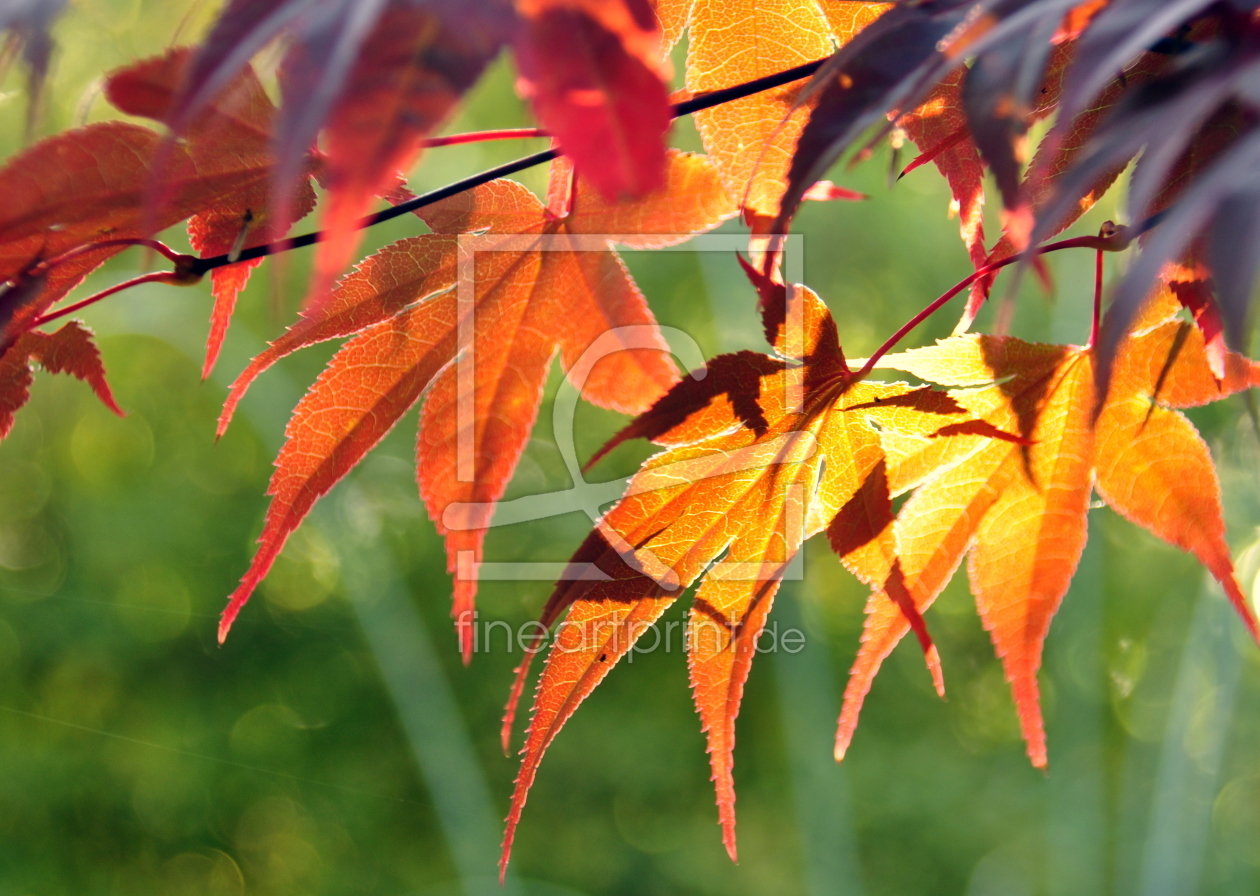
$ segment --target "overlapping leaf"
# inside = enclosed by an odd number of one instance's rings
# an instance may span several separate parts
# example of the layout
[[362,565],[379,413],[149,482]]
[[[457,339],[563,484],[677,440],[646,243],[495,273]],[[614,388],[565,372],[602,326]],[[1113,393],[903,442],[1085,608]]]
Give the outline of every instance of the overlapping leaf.
[[321,218],[327,236],[318,252],[310,301],[321,301],[350,261],[359,239],[357,221],[418,155],[421,138],[437,129],[451,114],[460,96],[476,81],[503,44],[511,22],[511,7],[499,0],[478,0],[462,3],[413,0],[313,3],[303,0],[235,0],[226,7],[194,61],[175,104],[174,127],[182,134],[196,112],[211,102],[253,55],[283,32],[291,38],[279,70],[284,99],[273,137],[275,153],[273,218],[286,217],[318,134],[324,133],[323,181],[330,193]]
[[[1060,124],[1051,139],[1043,141],[1036,151],[1020,186],[1021,199],[1031,210],[1033,217],[1046,225],[1036,233],[1039,240],[1048,239],[1070,226],[1093,207],[1119,176],[1131,156],[1114,159],[1110,167],[1100,167],[1090,185],[1078,194],[1073,203],[1064,205],[1055,220],[1044,213],[1046,205],[1055,197],[1058,180],[1080,160],[1101,125],[1126,93],[1135,90],[1167,67],[1170,57],[1147,53],[1108,86],[1090,107],[1079,113],[1070,125]],[[1033,118],[1048,114],[1057,107],[1064,75],[1074,46],[1060,47],[1052,59],[1045,76],[1041,104],[1033,110]],[[970,328],[988,295],[992,279],[978,281],[971,293],[956,332],[963,332]],[[992,264],[1014,256],[1021,248],[1011,234],[1004,234],[984,260],[984,264]]]
[[979,269],[986,261],[983,211],[984,207],[984,169],[979,150],[966,131],[966,117],[962,107],[962,73],[956,71],[940,82],[917,109],[899,118],[897,122],[923,151],[932,153],[932,160],[950,186],[959,218],[960,233],[973,265]]
[[640,197],[662,186],[665,167],[665,136],[672,119],[668,88],[669,67],[662,59],[662,35],[648,0],[516,0],[521,23],[514,45],[523,93],[531,99],[539,119],[585,176],[607,198]]
[[[702,156],[671,154],[665,188],[635,203],[609,204],[581,181],[571,186],[571,167],[563,160],[553,167],[553,193],[568,195],[571,214],[559,219],[518,183],[497,181],[422,211],[435,234],[403,240],[368,258],[336,288],[327,304],[312,311],[249,366],[232,388],[221,422],[221,431],[250,381],[283,355],[315,342],[353,334],[295,410],[269,491],[272,498],[258,552],[223,616],[221,637],[313,503],[353,467],[427,390],[417,450],[421,494],[446,541],[450,570],[456,574],[454,608],[467,658],[471,650],[471,616],[484,531],[524,446],[538,406],[550,359],[557,352],[569,373],[586,350],[603,336],[622,348],[598,360],[576,383],[587,400],[622,411],[643,411],[677,379],[645,302],[609,242],[609,238],[645,248],[678,243],[735,213],[713,167]],[[471,279],[459,276],[461,235],[472,271]]]
[[[12,310],[7,333],[13,339],[106,259],[126,248],[115,241],[141,237],[194,215],[209,215],[244,200],[266,179],[271,160],[258,152],[256,120],[267,105],[266,96],[248,68],[233,81],[218,99],[191,122],[188,139],[170,149],[159,189],[161,201],[156,208],[145,209],[145,199],[152,187],[149,166],[163,138],[150,129],[122,122],[106,122],[72,130],[41,141],[15,157],[0,172],[0,191],[6,198],[0,213],[0,278],[16,283],[38,262],[68,256],[46,272],[41,289],[28,295],[22,306]],[[180,70],[183,52],[178,50],[113,73],[106,81],[106,92],[124,112],[161,118]]]
[[53,47],[50,31],[52,24],[65,7],[65,0],[8,0],[0,8],[0,31],[8,32],[10,41],[20,45],[23,57],[28,69],[28,82],[30,96],[28,110],[28,131],[36,113],[43,84],[47,74]]
[[[694,92],[723,88],[822,58],[832,52],[828,23],[814,3],[801,0],[696,0],[691,4],[686,86]],[[800,87],[796,85],[759,94],[696,114],[696,122],[708,152],[720,169],[730,192],[753,212],[771,216],[777,211],[793,146],[805,121],[806,110],[791,111]]]
[[[239,172],[239,181],[229,190],[213,195],[211,202],[194,214],[188,225],[192,247],[206,257],[264,244],[283,235],[295,219],[303,216],[315,206],[315,196],[307,176],[301,178],[294,190],[295,198],[283,221],[272,220],[270,136],[276,109],[251,69],[247,68],[215,99],[213,116],[203,115],[186,126],[187,151],[201,171],[231,165]],[[122,111],[164,122],[173,120],[175,95],[191,56],[187,49],[176,49],[165,55],[143,62],[113,76],[106,85],[109,98]],[[239,292],[245,287],[252,271],[263,259],[256,259],[212,270],[211,276],[215,301],[202,376],[209,375],[226,334]]]
[[[564,614],[539,684],[505,837],[504,864],[523,807],[544,752],[576,708],[643,633],[685,589],[704,576],[692,606],[687,643],[693,694],[706,732],[726,847],[735,857],[733,766],[734,724],[756,643],[785,569],[807,537],[825,530],[845,563],[867,582],[895,585],[897,564],[892,543],[892,515],[879,430],[888,429],[929,439],[952,427],[980,425],[943,393],[901,384],[857,382],[845,363],[832,317],[816,295],[797,286],[787,307],[766,301],[767,328],[778,356],[744,352],[715,358],[701,378],[685,379],[613,441],[642,436],[667,447],[638,471],[620,502],[602,518],[575,556],[544,610],[540,622],[549,627]],[[906,596],[890,586],[882,599],[897,601],[921,628],[921,621]],[[505,725],[505,738],[529,667],[522,664]],[[929,663],[940,686],[937,656],[920,628]],[[994,427],[981,426],[986,435],[1002,436]]]
[[345,269],[358,242],[357,221],[418,155],[422,138],[439,127],[505,44],[512,43],[521,73],[520,88],[531,99],[543,125],[559,138],[562,148],[607,197],[641,196],[663,184],[664,136],[671,119],[658,29],[648,0],[462,0],[380,0],[316,4],[301,0],[234,1],[227,6],[196,58],[178,101],[178,131],[259,50],[282,33],[290,38],[280,69],[284,100],[274,133],[276,204],[287,210],[293,187],[318,136],[323,134],[323,181],[330,195],[322,220],[326,236],[319,250],[310,301],[321,302],[337,276]]
[[[777,210],[773,230],[785,231],[807,191],[867,128],[896,110],[917,108],[929,92],[959,61],[959,52],[967,40],[967,31],[955,32],[970,4],[956,0],[930,0],[924,3],[898,4],[864,28],[838,50],[817,73],[809,88],[818,97],[799,139],[787,171],[787,186]],[[946,53],[941,41],[955,31],[954,49]]]
[[[949,184],[959,220],[961,236],[974,266],[979,267],[984,263],[985,251],[983,220],[984,196],[984,168],[979,151],[968,130],[962,94],[963,71],[955,71],[941,80],[915,109],[904,114],[894,113],[897,124],[921,150],[921,155],[907,170],[929,161],[933,162]],[[830,2],[822,6],[838,42],[842,45],[890,9],[892,4],[853,2]]]
[[[840,49],[815,77],[816,104],[794,152],[784,200],[772,230],[785,228],[810,185],[870,127],[898,109],[914,108],[964,56],[972,59],[962,90],[969,132],[994,170],[1006,203],[1006,233],[1015,250],[1040,241],[1080,213],[1140,150],[1149,176],[1137,180],[1129,198],[1130,219],[1143,220],[1152,214],[1150,200],[1164,185],[1173,165],[1213,113],[1232,112],[1239,124],[1218,161],[1200,169],[1119,286],[1113,312],[1100,343],[1099,374],[1105,382],[1111,360],[1133,314],[1166,263],[1181,258],[1196,238],[1202,238],[1202,256],[1218,269],[1224,323],[1234,345],[1241,345],[1257,269],[1260,215],[1255,214],[1260,153],[1254,123],[1260,111],[1251,88],[1260,44],[1256,2],[1209,3],[1204,0],[1112,0],[1106,3],[1065,0],[928,0],[897,6]],[[1023,137],[1031,121],[1050,110],[1043,91],[1063,98],[1058,122],[1045,144],[1034,173],[1021,180]],[[1096,114],[1113,102],[1117,75],[1155,62],[1159,72],[1106,117]],[[988,284],[978,284],[962,328],[969,324]]]
[[[1035,344],[1008,337],[962,336],[886,358],[886,365],[956,389],[950,393],[959,404],[995,427],[1022,434],[1030,444],[1018,445],[966,435],[935,444],[887,435],[890,483],[895,494],[919,485],[899,512],[894,532],[905,584],[921,613],[932,603],[966,553],[978,609],[1011,683],[1029,755],[1035,765],[1046,765],[1046,750],[1037,679],[1044,639],[1083,549],[1091,488],[1118,512],[1173,545],[1193,553],[1219,581],[1254,637],[1260,632],[1233,572],[1220,505],[1220,489],[1207,447],[1176,408],[1201,405],[1260,383],[1260,365],[1231,353],[1222,382],[1214,377],[1201,333],[1190,324],[1171,318],[1179,306],[1171,293],[1163,293],[1119,356],[1111,387],[1095,426],[1095,349]],[[862,700],[882,661],[908,629],[901,618],[874,599],[846,693],[837,738],[837,756],[843,755],[855,730]]]

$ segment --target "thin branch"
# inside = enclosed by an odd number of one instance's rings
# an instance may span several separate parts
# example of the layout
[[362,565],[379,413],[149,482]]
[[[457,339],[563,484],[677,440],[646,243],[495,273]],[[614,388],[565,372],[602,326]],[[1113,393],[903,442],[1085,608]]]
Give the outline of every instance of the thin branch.
[[1104,276],[1104,252],[1096,249],[1095,270],[1095,277],[1091,324],[1088,346],[1092,348],[1096,344],[1100,330],[1102,297]]
[[102,249],[117,247],[143,247],[155,251],[173,263],[179,266],[181,259],[188,257],[182,255],[160,241],[155,239],[133,238],[116,238],[97,242],[77,247],[39,263],[31,269],[31,273],[38,275],[46,273],[54,267],[81,256]]
[[[948,290],[911,318],[881,345],[853,376],[854,381],[863,379],[874,369],[879,360],[900,342],[904,337],[974,282],[1012,264],[1022,260],[1022,256],[1011,256],[980,268]],[[1040,255],[1069,248],[1093,248],[1100,254],[1106,251],[1118,251],[1128,245],[1127,231],[1122,234],[1114,233],[1110,235],[1084,236],[1066,239],[1037,248],[1033,254]]]
[[549,137],[550,133],[538,128],[515,128],[469,132],[452,135],[426,138],[421,141],[421,145],[426,148],[433,148],[510,139]]
[[[562,154],[559,150],[550,149],[523,157],[469,177],[361,219],[356,227],[365,229],[451,197],[499,178],[508,176],[553,160]],[[827,60],[818,60],[794,68],[727,88],[701,94],[673,106],[674,118],[680,117],[785,85],[812,75]],[[247,249],[234,256],[226,254],[196,260],[190,267],[190,274],[202,275],[217,268],[313,245],[325,239],[323,231],[313,232]]]
[[49,313],[30,322],[28,329],[32,329],[76,312],[114,294],[129,288],[147,283],[165,283],[173,285],[188,285],[189,281],[179,273],[163,271],[145,274],[112,286],[64,308]]

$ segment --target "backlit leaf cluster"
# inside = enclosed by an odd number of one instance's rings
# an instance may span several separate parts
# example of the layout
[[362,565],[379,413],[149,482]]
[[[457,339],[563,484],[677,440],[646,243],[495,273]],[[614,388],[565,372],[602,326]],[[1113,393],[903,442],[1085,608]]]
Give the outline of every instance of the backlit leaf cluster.
[[[540,617],[556,633],[538,684],[511,811],[503,862],[545,750],[582,701],[672,603],[693,587],[687,644],[692,691],[708,743],[725,845],[735,857],[734,726],[755,650],[781,580],[806,539],[824,532],[839,561],[871,589],[865,628],[839,716],[837,759],[851,746],[862,702],[883,659],[913,630],[938,692],[945,681],[926,612],[964,560],[977,609],[1007,675],[1031,762],[1047,764],[1038,682],[1043,644],[1085,546],[1087,512],[1094,498],[1200,561],[1219,582],[1254,637],[1260,633],[1232,565],[1209,448],[1181,412],[1260,384],[1260,368],[1245,355],[1260,245],[1260,15],[1247,0],[919,0],[897,3],[793,0],[231,0],[202,41],[108,74],[104,95],[128,119],[91,124],[33,142],[0,171],[0,438],[28,398],[34,369],[77,376],[117,413],[91,333],[69,315],[83,279],[113,255],[182,223],[194,255],[164,251],[174,268],[142,279],[187,287],[209,272],[214,301],[203,372],[210,375],[248,276],[307,213],[317,213],[313,274],[299,316],[234,379],[219,424],[223,433],[246,390],[277,361],[315,343],[344,340],[293,411],[276,464],[258,550],[222,616],[220,640],[313,506],[416,406],[418,493],[445,543],[462,654],[469,660],[477,574],[487,529],[531,434],[553,358],[587,402],[636,416],[607,448],[636,437],[660,446],[581,545]],[[777,244],[805,200],[857,198],[831,182],[888,140],[903,177],[931,162],[949,185],[971,276],[955,336],[850,365],[824,298],[778,276]],[[769,353],[729,353],[680,375],[647,301],[616,250],[672,247],[738,216],[751,239],[745,269],[758,294]],[[416,200],[405,176],[499,54],[511,55],[519,89],[555,148],[545,197],[503,176]],[[1136,250],[1085,345],[1049,345],[969,331],[1004,265],[1038,270],[1044,249],[1115,250]],[[27,0],[0,13],[37,86],[47,67],[57,0]],[[354,263],[365,214],[402,202],[416,213],[416,233]],[[1048,247],[1125,174],[1125,224]],[[671,120],[693,110],[704,153],[670,148]],[[503,729],[506,746],[530,669],[521,664]],[[985,194],[999,202],[1001,234],[985,235]],[[275,46],[275,90],[251,62]],[[898,371],[913,381],[868,380],[873,369]]]

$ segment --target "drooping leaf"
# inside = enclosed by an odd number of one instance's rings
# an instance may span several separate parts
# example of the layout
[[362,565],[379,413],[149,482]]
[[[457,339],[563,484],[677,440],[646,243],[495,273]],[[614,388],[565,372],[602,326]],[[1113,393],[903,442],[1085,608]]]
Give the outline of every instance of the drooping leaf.
[[[1122,153],[1107,166],[1099,166],[1092,182],[1075,200],[1053,216],[1046,212],[1046,205],[1055,197],[1059,180],[1080,159],[1101,125],[1127,92],[1135,90],[1166,67],[1169,58],[1154,54],[1145,54],[1120,77],[1114,79],[1093,105],[1080,113],[1070,124],[1060,123],[1050,137],[1040,143],[1019,188],[1040,227],[1036,231],[1037,242],[1048,239],[1066,229],[1092,208],[1116,180],[1131,157]],[[1072,48],[1061,48],[1051,59],[1043,86],[1042,103],[1033,112],[1033,118],[1049,113],[1056,107]],[[981,279],[973,288],[955,333],[965,332],[973,323],[988,295],[993,280]],[[1013,256],[1020,250],[1012,236],[1004,233],[985,259],[984,264],[992,264]]]
[[[622,500],[599,521],[544,609],[540,622],[549,627],[564,614],[540,681],[505,836],[503,862],[505,867],[517,823],[545,750],[575,709],[685,588],[704,576],[692,607],[687,644],[694,697],[707,737],[725,845],[735,858],[733,766],[734,724],[756,644],[783,573],[805,539],[825,529],[842,558],[863,580],[885,584],[897,566],[892,541],[892,519],[878,429],[890,429],[929,438],[949,426],[975,421],[943,393],[901,384],[857,382],[845,363],[833,320],[820,299],[804,287],[794,287],[775,324],[772,302],[767,302],[767,331],[779,357],[742,352],[714,359],[702,377],[685,379],[612,441],[644,436],[668,449],[647,461],[630,483]],[[509,725],[528,670],[528,655],[519,670],[507,716]],[[908,594],[891,594],[915,621],[922,625]],[[923,629],[929,664],[939,684],[939,663]]]
[[940,43],[962,20],[966,3],[943,1],[897,5],[868,25],[838,50],[818,72],[808,88],[818,97],[798,140],[787,173],[787,189],[783,192],[772,230],[783,233],[809,187],[819,179],[865,129],[895,110],[915,107],[952,66]]
[[898,123],[922,150],[944,145],[931,159],[948,182],[958,212],[960,233],[973,265],[978,268],[984,264],[986,256],[983,220],[984,198],[984,167],[977,147],[966,131],[967,122],[962,103],[962,71],[957,71],[944,78],[918,108],[898,119]]
[[[976,268],[984,263],[985,253],[983,222],[984,190],[984,167],[978,150],[968,132],[961,90],[964,72],[956,71],[941,80],[917,108],[896,118],[897,124],[924,154],[902,173],[931,160],[949,184],[955,205],[950,209],[959,216],[960,233],[969,256]],[[889,4],[859,2],[829,2],[822,6],[838,42],[841,46],[893,6]],[[803,198],[811,198],[808,190]]]
[[51,25],[65,8],[65,0],[5,0],[0,5],[0,31],[8,32],[11,40],[20,45],[28,73],[28,87],[30,95],[28,102],[28,132],[33,122],[39,105],[43,83],[47,76],[53,45],[50,34]]
[[[1021,174],[1027,158],[1025,136],[1033,118],[1033,111],[1053,47],[1050,39],[1059,31],[1060,16],[1053,11],[1031,18],[1004,41],[977,57],[965,74],[962,95],[972,138],[993,174],[1008,218],[1028,208],[1020,189]],[[1016,222],[1010,222],[1010,226],[1021,227]]]
[[[354,333],[295,410],[269,491],[273,495],[259,550],[223,616],[221,637],[313,503],[349,470],[427,390],[417,447],[421,495],[446,542],[449,570],[456,575],[454,608],[466,658],[470,656],[473,602],[485,528],[522,451],[536,413],[550,360],[555,353],[587,400],[622,411],[643,410],[675,382],[676,374],[646,303],[608,242],[610,235],[629,245],[652,247],[675,244],[735,213],[711,165],[703,157],[672,153],[665,189],[634,203],[609,204],[579,179],[572,214],[559,220],[521,185],[499,180],[422,211],[435,234],[406,239],[367,259],[337,287],[326,305],[313,310],[250,365],[233,386],[220,423],[220,432],[249,383],[277,359],[307,344]],[[487,232],[473,258],[473,280],[459,279],[460,234]],[[575,370],[584,353],[603,336],[616,350]],[[568,185],[572,167],[562,160],[552,170],[556,189]],[[466,367],[451,366],[458,354]]]
[[1103,10],[1095,16],[1078,43],[1077,58],[1067,78],[1062,101],[1063,114],[1070,119],[1081,113],[1111,81],[1117,71],[1121,71],[1144,50],[1210,5],[1212,0],[1112,0]]
[[[945,446],[889,436],[885,442],[894,493],[919,485],[897,515],[896,540],[906,585],[922,613],[941,591],[966,552],[976,603],[1010,681],[1030,759],[1043,767],[1047,758],[1037,679],[1043,642],[1084,546],[1091,487],[1118,512],[1172,544],[1194,554],[1219,581],[1254,637],[1260,635],[1252,612],[1234,576],[1220,504],[1220,487],[1206,446],[1177,408],[1204,404],[1260,383],[1260,366],[1234,353],[1228,356],[1224,381],[1213,376],[1202,335],[1190,324],[1170,319],[1178,306],[1169,292],[1143,320],[1151,322],[1124,344],[1109,391],[1094,428],[1095,349],[1033,344],[1009,337],[961,336],[885,358],[886,365],[959,390],[949,393],[958,403],[994,427],[1020,433],[1029,443],[1021,445],[963,435]],[[900,617],[872,601],[860,651],[847,688],[837,738],[837,756],[843,756],[856,728],[861,702],[882,661],[908,629]]]
[[398,169],[408,167],[418,155],[421,138],[437,129],[450,115],[459,97],[474,83],[505,42],[515,21],[507,0],[333,0],[324,4],[297,0],[235,0],[227,5],[193,62],[175,105],[174,129],[182,134],[196,113],[210,103],[261,48],[284,33],[290,40],[279,69],[284,100],[274,130],[273,219],[288,218],[318,134],[325,138],[321,177],[330,194],[321,221],[327,235],[318,252],[308,303],[323,301],[337,276],[346,268],[359,241],[357,223],[375,199],[396,181]]
[[518,86],[531,101],[543,127],[557,139],[561,150],[575,162],[580,172],[608,199],[640,197],[662,186],[665,169],[665,136],[672,119],[668,86],[669,68],[662,58],[662,34],[648,0],[516,0],[521,22],[513,44],[521,79]]
[[12,428],[16,412],[27,402],[32,381],[32,364],[37,363],[50,373],[66,373],[87,383],[105,406],[122,417],[124,413],[117,404],[108,385],[100,355],[89,331],[76,321],[70,321],[53,333],[32,330],[24,333],[0,355],[0,439],[6,438]]
[[[1134,51],[1127,27],[1139,21],[1132,34],[1144,37],[1173,21],[1151,46],[1151,53],[1169,58],[1165,69],[1132,92],[1099,124],[1096,136],[1070,168],[1064,172],[1038,220],[1032,241],[1039,240],[1099,178],[1141,151],[1129,189],[1127,215],[1144,228],[1160,225],[1144,239],[1141,253],[1116,288],[1099,345],[1099,387],[1105,387],[1114,355],[1133,317],[1165,264],[1183,258],[1200,238],[1207,244],[1193,248],[1200,261],[1210,255],[1229,256],[1229,243],[1214,248],[1211,233],[1223,235],[1222,229],[1210,227],[1217,213],[1236,195],[1247,193],[1256,175],[1255,130],[1256,104],[1251,91],[1260,62],[1260,54],[1252,38],[1251,4],[1158,3],[1127,0],[1109,5],[1080,36],[1076,63],[1068,70],[1063,102],[1065,115],[1092,102],[1103,82],[1100,65],[1110,65],[1113,53]],[[1227,333],[1242,334],[1248,287],[1228,279],[1231,296]],[[1237,266],[1232,271],[1245,277],[1247,267]]]

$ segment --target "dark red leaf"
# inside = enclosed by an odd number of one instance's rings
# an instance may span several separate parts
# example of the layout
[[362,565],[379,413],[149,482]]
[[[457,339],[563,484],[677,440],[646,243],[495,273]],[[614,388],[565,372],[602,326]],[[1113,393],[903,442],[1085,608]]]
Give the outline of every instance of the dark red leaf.
[[637,198],[662,185],[665,168],[665,135],[672,119],[666,67],[661,60],[661,33],[648,0],[517,0],[522,23],[513,45],[521,76],[520,89],[532,101],[539,119],[580,171],[607,199]]
[[15,413],[27,402],[32,378],[32,363],[37,362],[50,373],[66,373],[88,383],[101,401],[116,414],[123,415],[108,385],[100,355],[89,331],[76,321],[71,321],[55,332],[27,331],[0,357],[0,439],[6,437],[13,427]]

